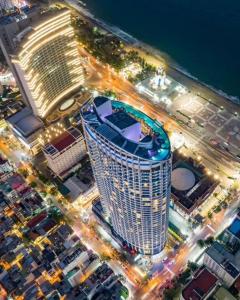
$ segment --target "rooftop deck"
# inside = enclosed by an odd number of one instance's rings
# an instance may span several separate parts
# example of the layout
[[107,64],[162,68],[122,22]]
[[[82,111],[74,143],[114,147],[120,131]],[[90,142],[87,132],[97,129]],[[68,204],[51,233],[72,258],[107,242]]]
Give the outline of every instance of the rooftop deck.
[[82,136],[79,130],[73,127],[70,127],[70,128],[57,137],[51,141],[51,143],[46,144],[43,150],[44,150],[45,153],[52,156],[61,152],[72,145]]
[[[131,106],[125,103],[118,101],[112,101],[109,99],[102,97],[98,97],[91,101],[87,102],[82,109],[82,114],[84,119],[89,125],[93,127],[96,132],[120,148],[134,155],[147,160],[162,161],[168,159],[171,154],[171,148],[169,139],[162,125],[157,121],[152,119],[145,114]],[[147,135],[142,134],[138,142],[129,138],[129,139],[115,128],[123,129],[135,124],[136,123],[144,123],[148,128],[150,133]],[[102,104],[103,106],[107,101],[111,101],[112,109],[111,113],[103,118],[99,116],[95,107],[99,108]]]

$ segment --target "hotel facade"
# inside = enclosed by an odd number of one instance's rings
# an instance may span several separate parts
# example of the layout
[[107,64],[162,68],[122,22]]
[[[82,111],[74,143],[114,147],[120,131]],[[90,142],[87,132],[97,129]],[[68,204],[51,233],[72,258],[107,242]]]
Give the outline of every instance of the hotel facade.
[[81,86],[84,81],[83,69],[77,47],[78,46],[74,36],[74,30],[71,24],[71,12],[67,9],[63,9],[56,12],[50,12],[44,13],[36,12],[36,17],[32,18],[29,12],[23,17],[13,22],[12,19],[5,20],[1,26],[5,33],[1,39],[1,44],[3,51],[12,70],[23,97],[26,103],[30,105],[35,115],[44,118],[53,110],[58,103]]
[[101,197],[101,203],[104,209],[105,217],[111,224],[116,232],[129,247],[145,255],[157,255],[162,251],[166,243],[167,239],[171,182],[171,152],[169,139],[161,124],[153,120],[143,113],[124,103],[110,100],[104,97],[98,97],[84,105],[81,112],[86,141],[93,169],[94,174]]
[[86,154],[86,148],[85,144],[84,139],[81,133],[78,129],[74,127],[70,127],[65,131],[57,137],[43,147],[43,152],[47,160],[48,167],[59,177],[62,179],[71,173],[72,169],[78,165],[80,161]]

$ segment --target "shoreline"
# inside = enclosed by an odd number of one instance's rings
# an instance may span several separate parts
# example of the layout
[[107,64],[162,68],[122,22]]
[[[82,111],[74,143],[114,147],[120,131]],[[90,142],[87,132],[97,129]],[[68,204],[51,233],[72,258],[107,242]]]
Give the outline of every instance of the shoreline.
[[174,71],[191,80],[197,85],[199,85],[200,89],[204,87],[205,88],[209,90],[214,94],[215,94],[219,97],[221,97],[231,103],[235,105],[236,105],[240,104],[240,99],[236,96],[229,95],[223,91],[205,83],[194,76],[181,66],[172,60],[172,59],[168,54],[164,53],[157,49],[143,42],[139,41],[138,40],[138,44],[130,46],[133,49],[139,52],[139,55],[145,58],[147,62],[154,64],[154,60],[158,62],[158,65],[162,63],[167,67],[167,74],[169,70],[174,70]]
[[[233,109],[237,109],[240,103],[240,99],[236,96],[229,95],[223,91],[215,88],[214,87],[203,82],[191,74],[181,66],[174,62],[168,54],[164,53],[160,50],[137,39],[125,32],[119,28],[106,22],[105,21],[95,17],[87,8],[78,2],[74,0],[65,0],[65,3],[72,7],[79,12],[82,16],[86,18],[98,26],[103,30],[112,34],[116,36],[125,43],[127,48],[135,50],[139,52],[139,55],[146,59],[146,61],[154,65],[159,65],[163,64],[167,67],[166,70],[167,74],[171,76],[175,79],[181,83],[187,82],[188,88],[193,92],[197,94],[202,94],[196,90],[202,91],[204,88],[205,92],[210,95],[211,101],[224,102],[222,103],[218,103],[220,107],[225,103]],[[190,88],[188,87],[190,84]]]

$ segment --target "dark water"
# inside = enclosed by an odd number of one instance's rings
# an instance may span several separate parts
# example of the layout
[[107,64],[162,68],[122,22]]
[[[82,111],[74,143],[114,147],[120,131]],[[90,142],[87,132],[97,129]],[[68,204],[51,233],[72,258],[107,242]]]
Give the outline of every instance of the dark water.
[[103,19],[115,25],[139,39],[170,55],[172,59],[194,76],[200,80],[210,85],[231,95],[240,97],[240,0],[84,0],[88,7],[95,16]]

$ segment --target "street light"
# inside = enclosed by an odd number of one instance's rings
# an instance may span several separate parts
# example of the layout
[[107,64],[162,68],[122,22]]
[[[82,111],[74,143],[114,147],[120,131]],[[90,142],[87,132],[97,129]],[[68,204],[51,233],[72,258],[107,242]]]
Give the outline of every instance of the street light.
[[212,173],[209,169],[207,172],[207,176],[208,174],[210,176]]

